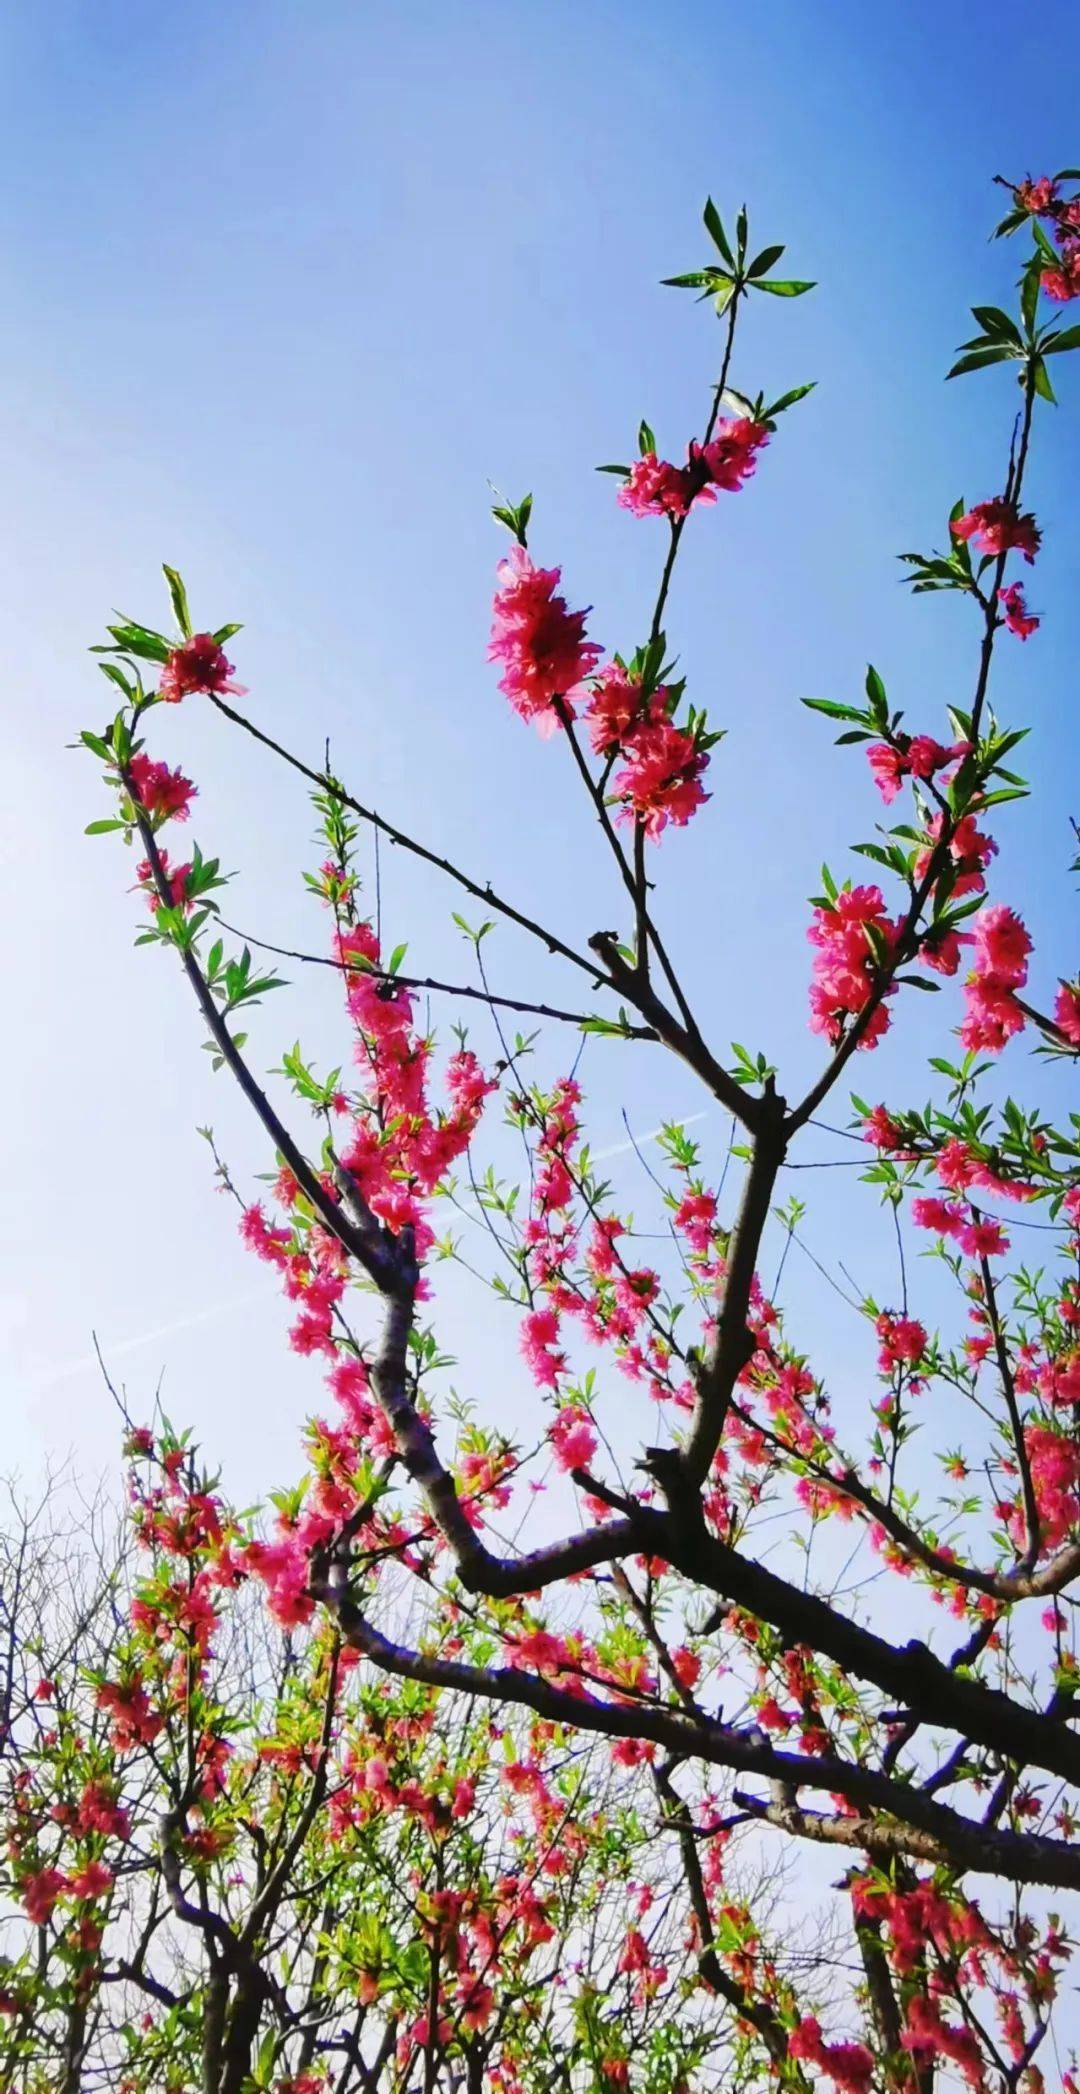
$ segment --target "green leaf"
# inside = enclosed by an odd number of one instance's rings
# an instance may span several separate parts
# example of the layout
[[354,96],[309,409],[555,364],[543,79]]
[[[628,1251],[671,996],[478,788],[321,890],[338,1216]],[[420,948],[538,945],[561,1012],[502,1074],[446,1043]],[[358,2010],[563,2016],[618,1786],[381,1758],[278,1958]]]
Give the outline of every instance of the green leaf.
[[859,721],[864,717],[858,710],[848,705],[827,699],[803,697],[800,701],[805,707],[821,713],[831,718],[849,721]]
[[163,570],[169,590],[173,609],[178,625],[185,638],[191,638],[192,626],[185,587],[178,571],[165,564]]
[[128,825],[118,819],[103,819],[89,823],[83,833],[88,836],[95,836],[121,829]]
[[973,315],[985,334],[1009,339],[1017,343],[1021,340],[1015,322],[1002,309],[991,306],[977,306],[972,308]]
[[872,717],[883,724],[887,725],[888,709],[886,692],[880,675],[872,665],[868,665],[865,686],[870,703]]
[[719,287],[714,300],[714,308],[718,317],[722,317],[730,304],[735,291],[735,284],[733,279],[720,279]]
[[662,284],[667,287],[700,289],[708,287],[716,280],[718,272],[713,269],[693,271],[661,280]]
[[627,480],[630,476],[631,468],[625,465],[609,463],[594,468],[600,473],[614,475]]
[[106,661],[99,661],[98,667],[124,694],[130,701],[134,701],[135,695],[135,689],[118,664]]
[[1043,359],[1040,355],[1034,362],[1033,369],[1034,390],[1038,395],[1051,404],[1057,404],[1055,394]]
[[785,251],[783,245],[775,245],[763,249],[748,267],[746,272],[748,279],[754,279],[767,273],[776,263]]
[[238,622],[224,624],[212,636],[216,645],[222,646],[232,637],[243,629],[242,624]]
[[735,269],[735,259],[731,249],[718,212],[710,196],[704,208],[703,219],[707,231],[729,268]]
[[740,208],[736,223],[736,237],[738,260],[740,265],[744,264],[748,234],[748,223],[745,205]]
[[517,504],[495,505],[492,510],[493,517],[505,525],[511,532],[519,544],[524,547],[527,542],[527,529],[533,506],[533,498],[530,492]]
[[126,622],[107,629],[120,651],[141,658],[164,664],[172,650],[168,641],[163,636],[134,623]]
[[1055,335],[1044,338],[1041,345],[1043,355],[1068,351],[1080,348],[1080,324],[1061,331]]
[[1031,230],[1036,242],[1045,260],[1055,269],[1059,267],[1061,258],[1037,218],[1031,218]]
[[1023,319],[1029,335],[1034,328],[1039,299],[1041,268],[1037,257],[1033,264],[1029,265],[1022,280],[1021,295],[1021,310]]
[[765,410],[765,419],[771,421],[816,388],[817,381],[811,381],[796,387],[787,392]]
[[998,345],[989,348],[977,350],[959,358],[945,376],[950,379],[991,365],[1009,358],[1013,353],[1008,346]]
[[771,294],[784,297],[793,297],[801,295],[816,287],[815,281],[793,280],[762,280],[755,283],[754,288]]
[[651,453],[655,455],[656,451],[656,441],[654,432],[646,420],[642,419],[638,433],[639,455],[643,457]]

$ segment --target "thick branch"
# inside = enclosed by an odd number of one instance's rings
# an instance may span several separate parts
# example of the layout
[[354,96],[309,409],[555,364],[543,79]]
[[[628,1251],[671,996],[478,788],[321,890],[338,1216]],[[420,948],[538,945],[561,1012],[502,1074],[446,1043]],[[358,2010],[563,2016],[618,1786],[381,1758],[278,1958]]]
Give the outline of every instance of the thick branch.
[[545,1679],[507,1668],[481,1667],[424,1654],[393,1643],[374,1628],[349,1592],[347,1565],[339,1564],[313,1578],[315,1595],[331,1609],[345,1640],[388,1674],[494,1701],[522,1704],[549,1721],[611,1737],[633,1737],[650,1739],[678,1759],[697,1759],[780,1784],[793,1792],[805,1786],[845,1795],[868,1815],[879,1810],[897,1823],[889,1835],[892,1850],[924,1860],[932,1847],[937,1859],[966,1870],[992,1868],[1006,1880],[1080,1888],[1080,1851],[1039,1835],[991,1833],[903,1782],[835,1758],[786,1754],[769,1745],[757,1731],[748,1732],[655,1707],[604,1702],[559,1688]]

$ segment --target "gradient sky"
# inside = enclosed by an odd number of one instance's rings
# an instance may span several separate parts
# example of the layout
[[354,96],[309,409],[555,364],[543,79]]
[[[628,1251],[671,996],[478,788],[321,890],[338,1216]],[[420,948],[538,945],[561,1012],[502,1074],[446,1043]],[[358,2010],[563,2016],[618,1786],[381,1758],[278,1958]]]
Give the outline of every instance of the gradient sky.
[[[820,1060],[806,1026],[806,896],[881,814],[862,762],[797,705],[800,693],[856,696],[869,658],[922,729],[971,692],[975,643],[965,605],[905,599],[894,554],[941,541],[950,502],[998,490],[1014,397],[1002,373],[942,385],[969,303],[1008,295],[1015,252],[985,245],[998,208],[988,178],[1076,161],[1072,6],[772,4],[382,5],[190,0],[179,11],[121,0],[49,0],[0,22],[5,306],[0,407],[6,463],[9,762],[0,849],[7,878],[6,1186],[0,1328],[7,1364],[7,1464],[32,1474],[48,1452],[91,1468],[111,1458],[116,1425],[89,1350],[92,1328],[141,1416],[161,1375],[169,1414],[194,1426],[244,1500],[295,1471],[299,1419],[318,1398],[318,1375],[284,1350],[280,1304],[237,1240],[193,1128],[210,1121],[243,1182],[266,1161],[251,1128],[199,1049],[195,1013],[164,955],[132,950],[131,872],[116,839],[83,840],[85,823],[108,811],[91,762],[66,747],[104,708],[88,647],[113,606],[162,622],[161,559],[184,570],[198,624],[245,621],[234,652],[254,716],[316,759],[326,736],[353,789],[579,937],[619,921],[616,891],[560,759],[507,712],[484,660],[496,532],[488,483],[537,498],[532,539],[607,647],[633,648],[655,585],[662,527],[626,518],[594,463],[629,456],[642,413],[672,452],[700,422],[719,343],[715,320],[657,281],[704,258],[699,209],[708,190],[728,215],[746,198],[758,244],[786,239],[792,272],[819,280],[812,299],[756,302],[734,373],[748,391],[818,379],[819,391],[787,419],[748,491],[694,520],[668,623],[694,694],[729,733],[713,761],[709,812],[660,851],[661,917],[717,1038],[767,1047],[792,1091]],[[1033,643],[1002,645],[999,709],[1028,723],[1038,804],[1004,811],[998,885],[1044,940],[1046,981],[1076,957],[1067,825],[1075,776],[1077,550],[1065,529],[1077,464],[1080,371],[1061,371],[1062,410],[1041,415],[1030,491],[1047,537],[1030,595],[1051,614]],[[195,702],[155,722],[155,746],[201,782],[195,834],[241,873],[227,907],[257,935],[313,946],[326,928],[299,889],[311,818],[294,784]],[[850,1171],[789,1180],[810,1202],[806,1242],[887,1300],[896,1292],[891,1250]],[[595,1146],[622,1145],[621,1095],[637,1131],[702,1108],[689,1077],[589,1049]],[[453,895],[384,853],[383,919],[418,971],[462,969]],[[796,1252],[787,1267],[799,1335],[835,1375],[838,1405],[865,1401],[867,1340]],[[511,1332],[477,1331],[475,1296],[455,1285],[445,1304],[462,1390],[512,1409],[523,1382]],[[318,1054],[345,1051],[324,979],[308,979],[252,1028],[262,1068],[298,1035]],[[922,1057],[945,998],[924,998],[858,1081],[872,1096],[923,1097]],[[491,958],[501,988],[539,991],[532,955],[501,935]],[[717,1169],[727,1131],[715,1112],[696,1128]]]

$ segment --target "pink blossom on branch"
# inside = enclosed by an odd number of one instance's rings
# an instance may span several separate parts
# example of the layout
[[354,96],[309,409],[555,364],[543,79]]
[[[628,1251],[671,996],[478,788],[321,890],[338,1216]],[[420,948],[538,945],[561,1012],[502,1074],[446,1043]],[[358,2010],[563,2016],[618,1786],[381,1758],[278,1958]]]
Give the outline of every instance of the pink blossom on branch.
[[1031,614],[1027,609],[1022,583],[1013,583],[998,591],[998,599],[1002,607],[1004,622],[1010,632],[1025,640],[1037,629],[1041,621],[1039,617]]
[[226,659],[223,649],[209,632],[194,635],[172,650],[164,666],[159,683],[159,696],[166,702],[177,703],[187,695],[196,693],[244,695],[246,688],[232,680],[233,665]]
[[567,1472],[589,1466],[597,1450],[597,1437],[588,1414],[578,1406],[568,1406],[559,1411],[548,1435],[554,1450],[556,1463],[560,1470]]
[[1050,211],[1058,195],[1058,182],[1048,175],[1034,180],[1029,177],[1020,183],[1014,193],[1016,204],[1032,215],[1044,215]]
[[1041,288],[1050,298],[1059,303],[1068,302],[1080,295],[1080,240],[1075,239],[1064,242],[1059,265],[1042,270],[1040,280]]
[[1073,1047],[1080,1048],[1080,982],[1070,982],[1062,981],[1057,991],[1054,1008],[1054,1022]]
[[975,953],[975,967],[964,988],[967,1010],[960,1034],[966,1049],[998,1052],[1025,1025],[1025,1014],[1014,992],[1026,982],[1031,940],[1021,920],[1005,905],[991,905],[980,911],[973,924],[972,937]]
[[685,466],[681,467],[660,458],[650,449],[634,463],[617,496],[618,503],[637,517],[664,515],[680,522],[697,502],[715,502],[717,490],[738,491],[755,470],[757,453],[769,441],[769,429],[744,416],[735,420],[720,422],[711,440],[703,446],[691,441]]
[[[824,1034],[833,1045],[842,1037],[847,1019],[858,1015],[870,999],[879,967],[871,937],[887,957],[895,943],[899,926],[886,916],[884,898],[877,885],[841,890],[831,906],[817,907],[806,937],[817,947],[813,965],[814,978],[811,989],[811,1029]],[[859,1044],[868,1048],[874,1046],[890,1022],[884,999],[876,1008]]]
[[601,647],[585,638],[585,611],[570,612],[563,595],[556,593],[562,570],[537,568],[525,548],[516,544],[497,567],[498,586],[493,602],[493,620],[488,659],[505,665],[499,687],[524,719],[534,721],[542,735],[551,735],[558,723],[552,700],[562,698],[571,714],[583,680],[593,672],[600,657]]
[[137,799],[153,820],[162,822],[168,819],[187,820],[191,801],[196,796],[197,788],[178,770],[172,770],[162,761],[154,761],[144,752],[139,751],[131,757],[128,768]]
[[676,827],[684,826],[708,798],[700,782],[710,758],[691,735],[667,719],[638,728],[623,747],[627,762],[612,780],[612,795],[621,802],[620,821],[641,821],[648,836],[655,841],[669,822]]
[[1039,547],[1041,534],[1031,513],[1020,514],[1013,504],[1001,498],[994,498],[976,505],[973,509],[951,523],[952,534],[959,539],[972,542],[980,553],[996,557],[1010,550],[1019,550],[1028,563],[1032,564]]

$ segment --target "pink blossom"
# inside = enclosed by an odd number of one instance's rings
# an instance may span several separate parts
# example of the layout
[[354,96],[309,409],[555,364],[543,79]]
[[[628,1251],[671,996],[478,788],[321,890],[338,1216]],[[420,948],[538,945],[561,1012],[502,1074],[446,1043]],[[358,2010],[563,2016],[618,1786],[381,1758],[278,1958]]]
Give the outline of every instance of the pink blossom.
[[1048,1401],[1057,1403],[1080,1404],[1080,1347],[1062,1353],[1048,1363],[1039,1376],[1039,1388]]
[[971,1258],[1003,1255],[1009,1248],[1009,1240],[999,1222],[995,1220],[982,1219],[967,1223],[960,1231],[958,1240],[962,1251]]
[[979,552],[997,557],[1011,549],[1019,550],[1028,563],[1032,564],[1039,547],[1041,535],[1031,513],[1019,514],[1014,504],[1000,498],[995,498],[979,504],[950,525],[952,534],[959,539],[972,541]]
[[684,826],[708,797],[699,783],[709,761],[708,753],[697,747],[692,737],[667,719],[637,729],[625,747],[626,763],[612,781],[612,795],[623,802],[620,820],[640,820],[649,838],[656,839],[667,825]]
[[673,1219],[674,1225],[686,1238],[692,1249],[703,1254],[710,1248],[717,1212],[717,1202],[713,1194],[688,1192],[676,1209]]
[[[884,915],[884,899],[878,886],[842,890],[831,904],[817,907],[807,937],[818,949],[814,961],[811,994],[811,1030],[823,1032],[833,1045],[842,1037],[846,1016],[859,1014],[873,992],[878,964],[867,932],[872,932],[886,956],[895,942],[898,928]],[[887,1028],[889,1016],[883,1001],[877,1007],[860,1043],[870,1048]]]
[[187,820],[192,799],[198,789],[178,770],[172,770],[163,762],[156,762],[143,752],[138,752],[130,758],[128,768],[135,797],[149,815],[157,822],[172,818]]
[[245,695],[245,688],[231,680],[233,665],[227,661],[222,648],[208,632],[194,635],[172,650],[163,668],[159,684],[159,697],[167,702],[177,703],[186,695],[199,692],[222,694]]
[[1057,196],[1059,183],[1053,178],[1046,176],[1034,180],[1026,177],[1013,192],[1017,206],[1034,215],[1043,215],[1049,211]]
[[671,1652],[672,1667],[681,1686],[690,1691],[696,1686],[701,1676],[702,1666],[700,1658],[686,1646],[679,1646]]
[[597,1449],[597,1437],[588,1414],[577,1406],[568,1406],[559,1411],[548,1435],[554,1450],[556,1463],[560,1470],[567,1472],[588,1467]]
[[22,1886],[22,1901],[28,1917],[35,1926],[42,1926],[47,1922],[59,1898],[69,1887],[68,1880],[61,1871],[47,1866],[24,1879]]
[[911,1211],[913,1221],[918,1226],[933,1230],[941,1236],[958,1237],[964,1225],[964,1209],[957,1204],[949,1203],[935,1197],[920,1197],[913,1200]]
[[696,447],[692,447],[692,456],[700,455],[706,466],[711,484],[726,491],[738,491],[756,467],[757,454],[769,441],[769,429],[743,416],[734,420],[720,422],[711,441],[697,455]]
[[1041,621],[1038,617],[1028,612],[1024,596],[1023,585],[1015,582],[998,591],[998,600],[1002,606],[1005,624],[1008,630],[1025,640],[1037,629]]
[[1080,1049],[1080,982],[1067,982],[1063,981],[1057,990],[1054,1008],[1054,1021],[1071,1045]]
[[995,904],[984,908],[975,916],[972,928],[976,972],[983,978],[989,978],[1003,986],[1022,986],[1027,976],[1027,961],[1032,949],[1032,941],[1021,919],[1005,905]]
[[87,1901],[100,1897],[110,1888],[114,1880],[112,1871],[100,1860],[89,1861],[71,1880],[68,1887],[74,1896]]
[[566,1365],[565,1355],[557,1349],[559,1336],[559,1316],[554,1308],[544,1307],[532,1312],[523,1319],[520,1336],[521,1349],[538,1386],[554,1389]]
[[875,781],[885,803],[889,804],[899,795],[903,779],[909,768],[901,751],[886,743],[869,744],[866,753]]
[[[996,842],[978,829],[974,816],[969,814],[962,817],[951,833],[948,848],[954,870],[950,893],[953,900],[985,889],[984,868],[997,852]],[[915,878],[921,881],[928,871],[933,851],[939,844],[943,831],[943,817],[939,812],[928,823],[929,844],[918,856],[915,867]]]
[[1045,269],[1041,272],[1040,283],[1043,290],[1051,299],[1062,303],[1067,302],[1080,295],[1080,240],[1067,240],[1063,245],[1060,260],[1057,266]]
[[848,2042],[831,2044],[824,2040],[820,2024],[814,2017],[803,2017],[788,2038],[789,2056],[817,2065],[845,2094],[869,2094],[874,2072],[874,2061],[871,2053],[861,2044]]
[[248,1545],[242,1554],[245,1567],[256,1574],[267,1586],[267,1604],[271,1614],[284,1628],[302,1625],[312,1619],[314,1604],[307,1591],[308,1568],[306,1556],[295,1536],[286,1536],[274,1543],[256,1540]]
[[591,688],[587,710],[589,736],[594,753],[603,757],[615,753],[626,740],[632,729],[646,721],[655,722],[666,717],[666,692],[660,687],[646,700],[640,678],[633,677],[622,663],[616,661],[609,664],[596,678]]
[[894,1152],[900,1149],[903,1142],[903,1135],[897,1123],[882,1103],[872,1109],[866,1117],[863,1139],[886,1152]]
[[573,701],[584,679],[594,670],[601,651],[598,645],[585,639],[585,611],[570,612],[563,596],[555,592],[562,571],[537,569],[525,548],[518,545],[499,563],[488,658],[505,666],[499,687],[524,719],[535,721],[543,735],[552,733],[558,723],[551,701],[560,696],[572,713]]
[[878,1316],[875,1327],[880,1341],[879,1365],[884,1372],[904,1363],[914,1365],[921,1359],[926,1349],[927,1334],[921,1323],[909,1317],[897,1317],[887,1311]]
[[618,503],[637,517],[666,515],[674,521],[685,517],[697,501],[715,501],[715,492],[706,483],[706,476],[700,465],[696,471],[690,467],[681,468],[650,451],[636,460],[617,496]]

